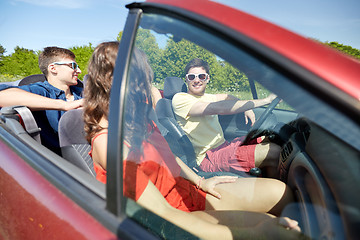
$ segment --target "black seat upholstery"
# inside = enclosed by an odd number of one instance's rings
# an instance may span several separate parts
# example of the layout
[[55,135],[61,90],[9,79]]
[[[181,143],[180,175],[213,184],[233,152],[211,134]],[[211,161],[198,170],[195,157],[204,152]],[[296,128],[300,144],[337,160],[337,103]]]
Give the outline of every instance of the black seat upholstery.
[[27,85],[38,82],[43,82],[47,79],[46,78],[44,74],[34,74],[36,75],[31,75],[24,78],[20,81],[18,85],[20,86],[25,85]]
[[[30,75],[26,77],[19,81],[18,86],[27,85],[38,82],[43,82],[47,80],[45,75],[43,74],[36,74],[34,75]],[[75,86],[83,88],[84,87],[84,83],[82,81],[78,80],[78,84]]]
[[175,77],[167,77],[164,81],[164,98],[159,100],[156,106],[156,112],[159,122],[164,128],[168,130],[164,136],[168,142],[171,149],[176,156],[177,156],[186,164],[191,168],[196,167],[195,158],[196,160],[194,149],[189,139],[186,134],[177,123],[172,107],[171,101],[174,95],[179,92],[187,92],[187,88],[186,85],[182,79]]
[[190,140],[186,134],[177,122],[172,106],[171,102],[174,95],[179,92],[187,92],[187,87],[185,83],[182,79],[175,77],[168,77],[164,79],[164,98],[160,99],[157,103],[156,108],[156,112],[158,119],[159,123],[167,130],[163,135],[167,141],[169,145],[172,152],[199,175],[208,178],[213,176],[217,176],[224,175],[228,176],[230,175],[239,176],[239,174],[232,173],[226,172],[204,172],[198,169],[196,162],[196,157],[194,149],[192,144]]
[[84,126],[83,117],[83,109],[74,109],[64,113],[59,122],[59,141],[63,158],[69,161],[81,169],[95,177],[95,173],[93,165],[93,160],[88,154],[91,149],[91,145],[87,141],[85,138]]

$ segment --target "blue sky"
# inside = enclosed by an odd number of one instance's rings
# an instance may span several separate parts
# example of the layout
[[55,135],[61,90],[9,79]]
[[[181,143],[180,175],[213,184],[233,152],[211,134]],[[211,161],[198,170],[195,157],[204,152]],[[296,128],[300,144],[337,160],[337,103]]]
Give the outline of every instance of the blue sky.
[[[123,29],[127,14],[126,3],[133,2],[129,0],[60,0],[56,1],[46,0],[0,0],[0,43],[6,50],[6,54],[11,54],[16,46],[34,50],[41,50],[47,46],[71,47],[91,44],[96,45],[103,41],[114,40],[119,32]],[[306,37],[310,37],[323,41],[334,41],[360,49],[360,0],[304,0],[300,1],[288,0],[215,0],[252,14],[296,32]]]

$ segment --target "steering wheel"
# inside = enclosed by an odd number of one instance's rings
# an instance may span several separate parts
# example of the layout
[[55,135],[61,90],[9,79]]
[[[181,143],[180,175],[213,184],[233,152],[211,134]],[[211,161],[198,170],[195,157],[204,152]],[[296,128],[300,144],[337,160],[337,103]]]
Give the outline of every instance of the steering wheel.
[[264,111],[260,117],[254,124],[250,129],[248,134],[245,140],[245,142],[249,141],[256,138],[256,137],[260,136],[264,129],[261,128],[269,117],[270,115],[277,105],[281,100],[279,97],[276,97],[269,105],[265,111]]

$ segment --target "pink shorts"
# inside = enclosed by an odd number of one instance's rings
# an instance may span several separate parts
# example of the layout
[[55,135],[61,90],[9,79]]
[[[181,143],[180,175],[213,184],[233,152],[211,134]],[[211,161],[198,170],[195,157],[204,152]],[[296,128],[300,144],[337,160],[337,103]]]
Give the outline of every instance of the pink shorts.
[[206,156],[202,162],[199,167],[202,171],[209,172],[230,172],[234,170],[242,172],[248,172],[251,168],[255,167],[254,154],[256,145],[261,142],[261,138],[253,139],[249,144],[245,145],[241,145],[244,138],[236,138],[230,142],[225,142],[221,145],[216,148],[207,151]]

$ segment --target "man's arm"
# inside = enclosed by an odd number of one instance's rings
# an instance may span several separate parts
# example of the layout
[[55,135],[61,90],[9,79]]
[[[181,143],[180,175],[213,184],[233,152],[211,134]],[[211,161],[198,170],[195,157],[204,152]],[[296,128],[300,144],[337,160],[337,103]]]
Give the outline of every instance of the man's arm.
[[[251,126],[255,123],[256,119],[255,120],[255,115],[252,109],[251,109],[244,112],[245,116],[245,124],[248,124],[249,120],[251,124]],[[216,96],[218,101],[223,100],[241,100],[236,97],[232,95],[226,94],[217,94]]]
[[28,92],[24,90],[17,88],[9,88],[4,90],[0,91],[0,107],[19,105],[25,106],[34,111],[41,110],[56,110],[67,111],[71,109],[75,109],[83,106],[83,99],[69,102],[58,99],[53,99],[36,94]]
[[[275,99],[277,95],[271,94],[266,98],[262,99],[246,100],[240,100],[236,98],[228,100],[225,97],[225,100],[219,100],[215,102],[204,102],[200,101],[194,104],[190,110],[189,113],[190,116],[218,115],[225,115],[236,114],[242,112],[271,103],[273,99]],[[231,96],[230,94],[226,96]],[[222,99],[221,97],[217,99]],[[226,95],[225,93],[223,97]]]

